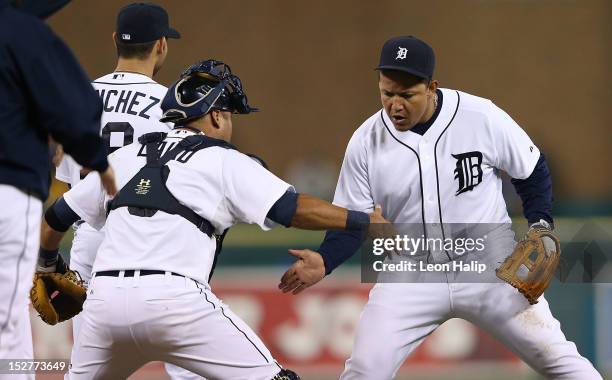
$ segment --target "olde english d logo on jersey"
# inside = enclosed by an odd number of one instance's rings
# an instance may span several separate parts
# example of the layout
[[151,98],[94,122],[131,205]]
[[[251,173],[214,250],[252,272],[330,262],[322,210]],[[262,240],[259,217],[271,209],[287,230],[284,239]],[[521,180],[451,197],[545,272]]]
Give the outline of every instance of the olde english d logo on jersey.
[[151,180],[140,179],[139,183],[135,188],[135,190],[136,194],[141,195],[146,195],[149,191],[151,187],[151,183],[150,185]]
[[454,172],[455,176],[454,177],[458,182],[458,188],[456,195],[473,190],[477,185],[481,183],[483,172],[481,167],[483,156],[481,152],[473,151],[474,152],[469,152],[451,155],[457,160]]

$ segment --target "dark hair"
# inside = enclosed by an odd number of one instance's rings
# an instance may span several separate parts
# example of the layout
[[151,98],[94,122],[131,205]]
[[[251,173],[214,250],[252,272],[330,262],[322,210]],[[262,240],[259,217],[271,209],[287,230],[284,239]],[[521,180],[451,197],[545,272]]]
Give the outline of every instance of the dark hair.
[[146,59],[152,52],[154,47],[157,40],[149,42],[141,43],[125,43],[115,38],[116,49],[119,57],[129,59],[135,58],[138,59]]
[[411,74],[410,73],[399,70],[385,69],[380,69],[382,70],[377,70],[379,74],[379,79],[381,74],[388,76],[398,75],[413,79],[416,83],[424,83],[428,88],[433,78],[425,78]]

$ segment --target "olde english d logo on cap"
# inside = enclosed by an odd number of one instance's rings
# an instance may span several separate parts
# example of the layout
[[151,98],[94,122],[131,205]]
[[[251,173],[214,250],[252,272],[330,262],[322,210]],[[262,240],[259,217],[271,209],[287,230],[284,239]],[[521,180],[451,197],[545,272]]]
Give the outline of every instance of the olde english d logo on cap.
[[405,59],[407,55],[408,49],[403,47],[398,47],[397,56],[396,55],[396,60],[401,59],[401,60]]

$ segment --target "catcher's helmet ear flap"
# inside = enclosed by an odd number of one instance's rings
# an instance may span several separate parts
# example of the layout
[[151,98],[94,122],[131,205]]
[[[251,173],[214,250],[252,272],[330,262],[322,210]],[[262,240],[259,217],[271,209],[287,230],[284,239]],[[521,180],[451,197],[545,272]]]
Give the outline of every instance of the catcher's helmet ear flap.
[[207,60],[195,64],[191,66],[181,74],[181,78],[169,88],[162,102],[161,106],[163,113],[162,122],[171,122],[180,125],[204,115],[213,110],[220,110],[244,114],[258,110],[249,106],[246,95],[243,91],[241,81],[236,75],[232,74],[229,66],[219,61]]

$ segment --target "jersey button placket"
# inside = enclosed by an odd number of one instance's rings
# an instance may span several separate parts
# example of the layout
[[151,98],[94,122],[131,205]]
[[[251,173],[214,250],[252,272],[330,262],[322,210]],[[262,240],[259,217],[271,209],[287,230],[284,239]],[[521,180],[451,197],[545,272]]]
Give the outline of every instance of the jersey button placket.
[[435,179],[435,170],[432,152],[431,151],[431,146],[426,138],[423,138],[419,143],[418,150],[422,168],[423,191],[426,222],[433,222],[433,218],[437,214],[435,206],[437,205],[437,193]]
[[[424,206],[425,220],[428,239],[443,239],[443,235],[441,229],[433,223],[438,222],[439,216],[438,212],[437,193],[436,172],[435,163],[433,157],[433,147],[425,137],[419,142],[419,154],[422,164]],[[435,248],[429,250],[431,251],[433,262],[443,262],[445,258],[444,253]]]

